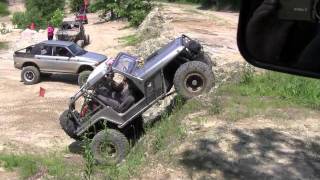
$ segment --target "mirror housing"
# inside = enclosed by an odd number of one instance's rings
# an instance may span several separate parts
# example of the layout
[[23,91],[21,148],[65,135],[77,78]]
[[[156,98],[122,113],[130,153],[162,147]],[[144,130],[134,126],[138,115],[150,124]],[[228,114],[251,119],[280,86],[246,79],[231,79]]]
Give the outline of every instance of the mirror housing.
[[317,18],[317,13],[320,12],[320,4],[319,0],[259,0],[241,0],[241,5],[238,29],[238,46],[241,54],[249,63],[260,68],[304,76],[320,78],[320,24],[318,24],[320,18]]

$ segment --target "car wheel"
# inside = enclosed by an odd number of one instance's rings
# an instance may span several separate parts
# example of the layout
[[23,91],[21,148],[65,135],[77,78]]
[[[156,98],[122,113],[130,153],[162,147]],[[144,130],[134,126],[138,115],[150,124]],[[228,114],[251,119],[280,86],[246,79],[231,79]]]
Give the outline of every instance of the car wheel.
[[193,62],[188,62],[184,64],[176,71],[174,79],[174,84],[177,91],[183,97],[187,99],[189,99],[210,91],[214,84],[214,75],[212,71],[211,67],[204,63],[199,61],[191,61]]
[[69,110],[67,110],[63,112],[60,116],[59,121],[60,119],[60,124],[62,128],[65,132],[67,135],[76,140],[78,140],[81,138],[75,133],[77,128],[77,127],[72,116],[69,112]]
[[91,73],[91,71],[84,71],[80,73],[78,79],[78,83],[81,88],[86,82]]
[[38,83],[40,80],[40,73],[38,69],[36,67],[32,66],[26,66],[28,67],[24,67],[21,73],[21,79],[23,80],[24,84],[28,85],[32,85]]
[[91,150],[93,154],[94,158],[98,164],[107,165],[115,165],[119,163],[123,160],[124,160],[129,150],[129,144],[128,140],[125,136],[125,135],[118,131],[113,129],[109,129],[101,131],[99,133],[95,135],[92,141],[91,146]]
[[85,44],[84,40],[78,40],[77,43],[77,45],[81,47],[82,48],[83,48]]

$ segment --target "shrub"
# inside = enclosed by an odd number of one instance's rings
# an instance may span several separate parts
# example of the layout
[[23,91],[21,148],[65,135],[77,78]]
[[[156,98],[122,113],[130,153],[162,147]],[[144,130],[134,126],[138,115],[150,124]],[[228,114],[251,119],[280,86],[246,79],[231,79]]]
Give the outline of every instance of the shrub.
[[70,0],[70,7],[72,12],[78,12],[79,11],[81,6],[84,4],[83,0]]
[[49,16],[49,19],[51,15],[58,9],[64,9],[65,4],[65,0],[30,0],[26,0],[26,7],[27,11],[30,11],[32,9],[37,9],[43,16],[43,17],[48,19]]
[[60,26],[61,22],[62,23],[64,16],[64,12],[62,10],[58,9],[53,13],[53,15],[50,20],[51,25],[56,27]]
[[63,14],[62,10],[57,10],[59,9],[63,9],[65,4],[65,0],[54,0],[56,1],[48,0],[26,0],[26,12],[18,12],[13,14],[13,17],[12,22],[20,28],[25,28],[29,26],[32,22],[34,22],[36,26],[36,28],[45,28],[47,25],[47,23],[52,21],[52,23],[59,23],[59,22],[61,18],[61,22],[63,18]]
[[1,0],[0,3],[0,16],[5,16],[10,14],[7,8],[8,8],[7,3],[5,1]]
[[98,0],[94,2],[96,3],[91,4],[90,9],[90,10],[94,12],[98,11],[102,11],[103,15],[105,15],[109,12],[111,12],[111,19],[120,18],[127,18],[130,23],[130,25],[134,26],[138,26],[144,19],[150,11],[152,7],[150,0],[145,1],[141,0],[124,0],[120,1],[108,0]]
[[29,25],[30,27],[31,22],[33,22],[35,23],[37,28],[44,27],[46,26],[46,19],[43,19],[41,14],[35,9],[30,10],[32,11],[21,12],[17,12],[13,14],[13,16],[12,20],[13,24],[17,25],[17,27],[23,29],[28,27]]

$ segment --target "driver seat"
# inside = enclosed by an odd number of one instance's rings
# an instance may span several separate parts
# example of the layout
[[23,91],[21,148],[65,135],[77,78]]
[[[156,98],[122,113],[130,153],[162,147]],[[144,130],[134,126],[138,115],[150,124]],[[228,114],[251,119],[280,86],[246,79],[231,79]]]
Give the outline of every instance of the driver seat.
[[[130,88],[124,88],[121,93],[117,93],[111,97],[107,97],[102,95],[97,95],[97,98],[102,101],[105,105],[112,107],[113,109],[119,113],[122,113],[129,109],[134,103],[135,102],[135,98],[134,97],[129,89]],[[114,94],[113,92],[112,94]]]

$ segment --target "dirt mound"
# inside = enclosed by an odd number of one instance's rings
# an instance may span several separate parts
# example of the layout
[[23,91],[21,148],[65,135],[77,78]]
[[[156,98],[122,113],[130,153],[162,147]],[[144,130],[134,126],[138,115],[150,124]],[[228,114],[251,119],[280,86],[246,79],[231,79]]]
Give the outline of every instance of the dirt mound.
[[157,7],[152,10],[139,27],[137,33],[138,38],[142,41],[133,51],[135,51],[133,53],[138,55],[144,59],[145,59],[151,54],[162,47],[164,45],[174,38],[174,36],[172,32],[171,22],[171,18],[168,16],[162,13],[161,7]]
[[37,31],[29,29],[25,29],[27,30],[22,31],[20,36],[15,43],[14,50],[16,50],[21,49],[26,47],[43,41],[46,40],[46,32],[45,30],[41,30]]
[[167,27],[165,24],[168,23],[166,18],[159,7],[156,7],[151,11],[139,27],[138,30],[138,35],[144,39],[142,40],[145,40],[150,39],[155,37],[159,37],[161,34]]

